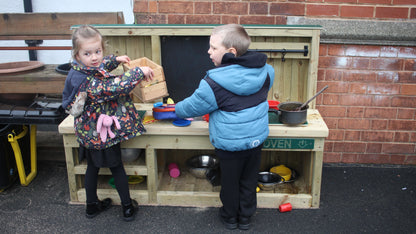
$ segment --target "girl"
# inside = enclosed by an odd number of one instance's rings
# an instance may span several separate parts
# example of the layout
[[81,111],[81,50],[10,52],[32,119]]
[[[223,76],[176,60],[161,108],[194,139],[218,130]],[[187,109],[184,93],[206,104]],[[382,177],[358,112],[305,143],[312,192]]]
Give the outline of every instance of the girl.
[[[87,168],[85,176],[86,203],[86,218],[92,218],[110,207],[112,202],[110,197],[100,201],[97,196],[97,188],[98,172],[101,167],[107,167],[111,170],[121,202],[124,221],[133,221],[136,212],[137,206],[130,196],[128,184],[128,179],[121,160],[121,153],[120,142],[137,136],[145,131],[129,94],[132,90],[142,79],[151,80],[154,72],[148,67],[136,67],[119,76],[115,76],[109,73],[121,63],[130,62],[129,56],[117,56],[112,55],[103,57],[104,47],[104,42],[100,33],[93,27],[84,25],[74,31],[72,38],[73,49],[72,54],[73,60],[72,67],[67,76],[63,93],[63,100],[62,107],[74,116],[75,134],[80,145],[79,152],[79,159],[87,158]],[[112,138],[99,129],[101,124],[97,124],[101,115],[107,115],[114,121],[109,128],[116,135]]]

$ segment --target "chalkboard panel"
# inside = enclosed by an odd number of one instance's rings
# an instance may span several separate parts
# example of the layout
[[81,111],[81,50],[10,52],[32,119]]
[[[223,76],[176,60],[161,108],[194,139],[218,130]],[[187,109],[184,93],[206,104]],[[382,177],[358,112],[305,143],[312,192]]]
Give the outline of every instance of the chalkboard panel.
[[179,102],[192,94],[199,84],[200,80],[204,78],[206,71],[215,67],[209,57],[208,51],[209,47],[209,36],[163,36],[161,39],[161,54],[163,67],[169,95],[175,102]]

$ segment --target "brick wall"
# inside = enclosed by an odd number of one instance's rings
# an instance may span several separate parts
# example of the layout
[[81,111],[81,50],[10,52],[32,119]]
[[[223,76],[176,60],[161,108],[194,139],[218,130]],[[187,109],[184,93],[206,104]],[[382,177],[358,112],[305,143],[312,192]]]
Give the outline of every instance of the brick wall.
[[[317,98],[317,106],[330,130],[325,146],[324,161],[330,163],[364,163],[387,164],[416,164],[416,47],[401,46],[340,45],[334,44],[321,44],[320,49],[318,84],[318,90],[327,84],[331,87]],[[226,1],[194,0],[136,0],[134,7],[137,24],[224,24],[228,23],[285,25],[290,16],[315,18],[363,20],[416,21],[416,0],[257,0],[234,0]]]

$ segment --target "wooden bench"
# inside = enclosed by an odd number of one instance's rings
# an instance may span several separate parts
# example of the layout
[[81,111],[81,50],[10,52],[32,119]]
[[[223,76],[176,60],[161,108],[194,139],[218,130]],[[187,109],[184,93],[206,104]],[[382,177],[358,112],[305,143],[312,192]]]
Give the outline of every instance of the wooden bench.
[[[89,12],[87,13],[2,13],[0,19],[0,40],[25,40],[29,46],[0,46],[0,50],[14,51],[23,50],[33,51],[40,50],[71,50],[71,46],[40,46],[44,40],[67,40],[71,39],[71,26],[83,24],[124,24],[124,18],[122,12]],[[58,73],[54,70],[57,64],[49,64],[37,69],[26,72],[4,74],[0,74],[0,93],[32,93],[61,94],[63,89],[66,76]]]

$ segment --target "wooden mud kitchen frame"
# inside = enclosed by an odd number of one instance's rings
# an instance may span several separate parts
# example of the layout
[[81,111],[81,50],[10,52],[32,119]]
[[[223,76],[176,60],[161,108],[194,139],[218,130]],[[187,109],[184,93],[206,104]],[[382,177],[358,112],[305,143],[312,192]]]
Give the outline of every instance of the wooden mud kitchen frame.
[[[164,205],[204,207],[209,206],[221,206],[219,195],[220,186],[212,186],[208,180],[196,178],[188,172],[185,162],[190,157],[200,154],[213,154],[214,150],[209,140],[208,123],[197,118],[187,127],[176,127],[169,121],[160,121],[145,125],[147,132],[143,135],[122,143],[122,148],[133,148],[142,149],[145,157],[139,157],[136,161],[125,163],[125,168],[128,175],[140,175],[145,177],[145,183],[130,185],[131,196],[143,205]],[[260,171],[267,171],[273,166],[284,164],[298,172],[299,178],[293,182],[279,185],[272,191],[261,190],[258,194],[258,207],[276,208],[283,203],[290,202],[294,208],[319,208],[324,142],[328,134],[328,128],[312,102],[308,111],[307,123],[299,126],[289,126],[281,124],[269,124],[270,134],[264,145]],[[268,61],[276,70],[275,81],[267,99],[283,102],[290,101],[305,101],[316,93],[320,26],[245,26],[252,39],[251,50],[258,50],[268,55]],[[165,36],[209,36],[214,25],[96,25],[111,46],[110,52],[118,55],[125,54],[132,58],[146,57],[161,65],[161,38]],[[63,134],[71,202],[76,203],[85,202],[84,176],[87,166],[85,161],[78,162],[78,144],[74,133],[73,119],[70,115],[59,126],[59,132]],[[115,202],[120,202],[117,192],[108,183],[112,173],[107,169],[101,169],[98,190],[98,197],[111,197]],[[181,171],[179,178],[170,178],[167,164],[177,162]],[[152,104],[136,103],[136,109],[146,111],[146,115],[151,115]]]

